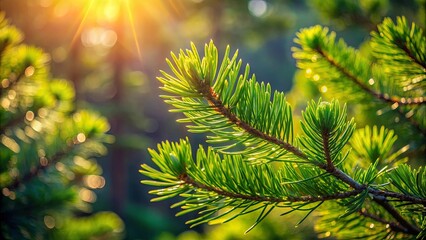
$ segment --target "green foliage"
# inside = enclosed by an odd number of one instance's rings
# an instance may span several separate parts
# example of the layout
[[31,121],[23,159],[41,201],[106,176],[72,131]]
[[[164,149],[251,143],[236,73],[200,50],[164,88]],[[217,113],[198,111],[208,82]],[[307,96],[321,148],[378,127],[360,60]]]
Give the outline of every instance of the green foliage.
[[346,122],[346,106],[340,111],[339,102],[337,101],[315,103],[313,100],[308,106],[306,110],[303,114],[303,121],[301,125],[302,129],[306,136],[300,139],[301,145],[306,149],[305,151],[311,161],[313,161],[319,164],[326,164],[328,160],[336,164],[344,160],[340,153],[352,135],[355,128],[355,126],[353,118],[350,122]]
[[[105,118],[92,111],[75,109],[74,102],[75,93],[73,87],[68,81],[50,78],[47,64],[49,57],[41,49],[21,44],[22,36],[19,30],[9,25],[1,13],[0,18],[0,75],[1,83],[0,116],[1,122],[0,127],[0,186],[2,190],[1,199],[1,239],[55,239],[59,238],[76,239],[87,239],[93,237],[119,237],[123,227],[121,219],[112,213],[90,215],[90,203],[96,200],[96,195],[92,190],[103,186],[100,167],[93,158],[106,153],[105,143],[111,142],[112,138],[105,133],[109,130],[109,125]],[[84,218],[76,217],[82,214],[89,215]]]
[[422,96],[426,87],[424,79],[426,78],[424,70],[426,66],[426,43],[424,39],[425,34],[421,28],[413,23],[410,28],[405,18],[398,18],[395,24],[391,19],[387,18],[378,27],[380,34],[373,32],[372,35],[371,46],[373,50],[373,55],[388,77],[397,82],[404,92]]
[[[237,53],[229,57],[230,47],[226,51],[221,65],[218,69],[218,54],[212,42],[204,48],[206,56],[201,60],[193,44],[191,50],[181,51],[178,57],[172,54],[175,65],[167,60],[175,76],[163,72],[164,77],[158,78],[164,85],[163,89],[176,95],[161,96],[170,104],[175,107],[172,112],[183,112],[186,117],[178,122],[191,122],[195,125],[188,126],[190,132],[199,133],[208,132],[214,135],[208,136],[208,142],[213,144],[223,153],[241,154],[251,160],[261,159],[265,161],[279,161],[290,152],[285,148],[278,149],[272,141],[278,142],[281,138],[290,143],[293,141],[292,113],[290,107],[285,100],[284,94],[276,91],[273,95],[270,85],[256,82],[254,76],[249,79],[249,66],[245,68],[244,75],[238,75],[243,62],[237,60]],[[246,109],[253,109],[251,112]],[[284,146],[288,144],[283,142]]]
[[[201,146],[194,153],[187,139],[176,143],[164,142],[158,145],[158,150],[148,150],[158,170],[143,163],[141,173],[151,179],[141,182],[158,188],[149,192],[157,196],[153,202],[178,197],[182,199],[171,207],[181,207],[180,215],[195,211],[201,216],[187,222],[193,226],[205,223],[213,224],[226,222],[251,212],[257,212],[258,216],[249,231],[266,217],[272,210],[281,210],[284,215],[294,212],[305,212],[299,223],[303,222],[311,213],[316,212],[319,218],[315,228],[319,235],[324,237],[382,239],[387,238],[425,238],[424,216],[426,200],[423,189],[425,189],[424,166],[414,170],[406,162],[410,155],[404,155],[408,148],[424,148],[424,136],[414,136],[409,144],[397,144],[398,139],[390,124],[389,128],[373,126],[355,129],[355,119],[347,120],[347,106],[340,107],[339,101],[311,101],[302,114],[300,136],[293,133],[292,111],[283,94],[279,92],[272,93],[269,85],[255,82],[255,76],[249,77],[249,66],[241,73],[241,60],[237,61],[237,52],[229,58],[229,46],[219,67],[217,50],[211,41],[206,47],[202,59],[193,43],[190,50],[181,50],[178,56],[172,54],[173,61],[168,61],[173,74],[165,73],[158,79],[164,84],[162,88],[171,95],[162,96],[174,109],[170,111],[181,112],[187,117],[178,121],[191,124],[188,130],[197,133],[208,133],[207,142],[211,144],[206,150]],[[416,47],[425,45],[426,40],[422,31],[413,24],[411,30],[401,17],[396,25],[388,19],[379,27],[379,33],[373,35],[372,44],[387,35],[386,43],[398,38],[398,44],[386,44],[390,48],[408,46],[409,51],[388,51],[378,48],[372,56],[388,53],[388,60],[383,65],[394,67],[393,73],[397,72],[405,81],[393,81],[386,77],[390,70],[381,70],[380,62],[363,56],[356,50],[347,46],[342,40],[336,42],[335,34],[320,26],[302,30],[295,41],[301,47],[293,49],[298,66],[313,76],[313,80],[329,85],[335,97],[381,109],[385,106],[400,110],[408,120],[402,124],[409,129],[424,129],[424,121],[417,122],[424,109],[424,88],[418,87],[412,91],[404,91],[408,79],[422,79],[415,86],[423,86],[425,72],[415,60],[424,65],[423,52]],[[397,70],[397,62],[401,62],[403,68]],[[414,112],[407,117],[406,110]],[[415,71],[416,77],[410,78]]]
[[[303,29],[297,34],[298,37],[295,41],[300,47],[293,47],[293,55],[297,60],[298,67],[305,71],[309,78],[320,87],[326,91],[332,92],[334,97],[342,98],[363,106],[362,110],[374,112],[379,116],[383,116],[382,120],[389,128],[393,128],[399,136],[404,136],[407,131],[409,132],[407,141],[416,146],[417,150],[423,149],[418,147],[425,141],[426,131],[426,121],[424,117],[426,112],[424,79],[426,78],[425,67],[426,56],[424,31],[414,23],[410,27],[404,17],[400,17],[395,24],[391,19],[387,18],[378,26],[379,32],[372,32],[372,38],[370,43],[372,51],[370,56],[366,56],[356,49],[347,46],[342,39],[336,40],[336,34],[320,26]],[[394,123],[402,122],[396,125]]]

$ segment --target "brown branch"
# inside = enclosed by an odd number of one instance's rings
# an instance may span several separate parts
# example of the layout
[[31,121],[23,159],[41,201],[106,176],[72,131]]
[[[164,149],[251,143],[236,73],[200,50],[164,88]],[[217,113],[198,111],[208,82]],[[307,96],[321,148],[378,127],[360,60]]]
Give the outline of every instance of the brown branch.
[[198,87],[199,91],[216,110],[219,113],[228,119],[232,123],[241,128],[251,135],[265,140],[276,145],[277,145],[286,150],[303,159],[307,159],[307,157],[301,150],[294,146],[275,137],[266,134],[259,130],[254,128],[250,125],[240,119],[230,111],[230,109],[225,107],[223,103],[218,97],[214,90],[206,83],[199,81],[201,83]]
[[333,165],[332,159],[330,154],[329,145],[329,132],[327,131],[323,131],[322,134],[323,143],[325,158],[327,162],[326,168],[327,172],[333,172],[333,171],[335,168],[334,163]]
[[388,221],[376,215],[372,214],[368,212],[364,209],[361,210],[357,212],[364,217],[366,217],[370,218],[376,221],[384,224],[388,224],[392,231],[399,232],[406,232],[406,229],[399,224],[400,223],[392,222]]
[[426,99],[422,97],[408,98],[405,97],[403,98],[395,96],[389,96],[386,94],[379,93],[370,88],[366,85],[359,79],[348,71],[348,70],[341,66],[332,58],[325,52],[321,48],[317,48],[316,51],[328,61],[332,66],[336,68],[360,88],[367,93],[375,98],[387,103],[393,104],[397,103],[400,105],[415,105],[426,104]]
[[404,232],[407,233],[415,235],[419,234],[421,230],[415,225],[410,223],[402,217],[398,211],[384,198],[380,198],[374,197],[373,200],[381,206],[398,221],[405,230]]
[[395,45],[396,45],[405,52],[408,57],[415,63],[422,67],[425,72],[426,66],[426,62],[422,62],[417,59],[414,55],[408,48],[406,44],[405,45],[403,41],[395,41]]
[[321,202],[325,201],[332,200],[342,199],[358,195],[362,191],[358,190],[354,190],[346,192],[341,192],[328,195],[320,196],[313,196],[309,195],[301,196],[288,196],[283,198],[267,196],[259,196],[247,195],[236,193],[230,192],[219,188],[206,185],[198,182],[193,179],[185,173],[178,178],[186,184],[191,185],[194,187],[216,193],[220,195],[225,197],[241,199],[259,202],[281,203],[294,202],[304,202],[308,203]]
[[388,191],[384,191],[370,188],[368,192],[374,195],[390,198],[398,199],[398,201],[409,202],[413,203],[414,204],[419,204],[426,205],[426,199],[421,198],[413,196],[403,194],[395,192]]
[[[369,194],[374,193],[373,198],[374,202],[375,202],[381,206],[399,222],[401,226],[405,228],[404,232],[416,235],[421,232],[417,226],[410,223],[403,218],[399,213],[388,201],[385,196],[378,194],[381,193],[385,193],[372,189],[371,192],[369,187]],[[335,167],[331,160],[332,159],[327,159],[327,165],[323,165],[319,166],[334,176],[348,184],[357,190],[365,190],[368,186],[360,184],[353,179],[348,176]],[[328,139],[328,134],[324,133],[322,135],[323,137],[324,153],[326,157],[330,158],[330,155],[328,145],[329,137]]]

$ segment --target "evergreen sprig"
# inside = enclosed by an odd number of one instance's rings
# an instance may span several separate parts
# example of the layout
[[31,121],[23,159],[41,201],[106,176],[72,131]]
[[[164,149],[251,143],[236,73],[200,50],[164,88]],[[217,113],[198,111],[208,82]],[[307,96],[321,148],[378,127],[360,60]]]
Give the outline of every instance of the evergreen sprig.
[[[205,45],[202,59],[193,43],[187,51],[181,50],[178,56],[172,53],[173,62],[168,60],[173,75],[163,71],[159,80],[165,85],[161,88],[172,95],[161,96],[176,109],[170,111],[182,112],[186,117],[178,122],[191,123],[189,131],[209,134],[207,141],[213,145],[206,149],[199,147],[194,157],[188,139],[176,143],[164,142],[158,145],[158,150],[148,150],[158,170],[143,163],[141,173],[152,179],[141,182],[159,188],[149,193],[157,195],[153,202],[181,196],[182,200],[171,207],[182,207],[178,215],[199,211],[200,217],[187,222],[193,226],[204,223],[226,222],[247,213],[257,211],[259,215],[253,226],[259,223],[272,209],[284,209],[283,215],[296,211],[306,211],[306,215],[301,221],[317,209],[321,213],[329,211],[323,221],[333,221],[332,234],[337,237],[348,236],[379,238],[385,236],[422,236],[423,216],[417,212],[423,212],[426,199],[417,189],[423,185],[423,170],[413,171],[404,163],[404,158],[400,156],[407,148],[394,150],[395,137],[392,131],[383,128],[378,132],[376,127],[358,130],[353,138],[355,127],[354,119],[347,121],[346,105],[342,108],[337,100],[310,102],[302,115],[302,136],[293,136],[291,110],[282,92],[275,92],[272,96],[270,85],[256,82],[254,76],[249,78],[248,64],[241,75],[241,60],[237,61],[237,53],[229,57],[230,47],[226,49],[222,63],[218,65],[218,51],[212,42]],[[328,39],[327,32],[317,26],[302,35],[311,42],[333,49],[334,39]],[[352,73],[357,80],[369,71],[366,61],[359,58],[358,69]],[[347,46],[340,42],[336,45],[342,51],[340,56],[355,56],[355,51],[347,50]],[[351,231],[337,232],[348,226],[367,230],[361,234]],[[319,61],[317,71],[325,71],[331,62]],[[307,56],[317,48],[305,48],[300,55]],[[340,76],[339,69],[330,71],[331,76]],[[327,224],[318,224],[318,231],[322,233]],[[395,168],[384,168],[385,163],[394,163]],[[369,141],[371,145],[363,151],[361,147]],[[370,163],[357,165],[359,158]],[[370,227],[372,222],[376,222],[380,229]],[[411,208],[416,208],[415,214],[407,214]],[[349,145],[354,147],[354,153],[349,152]],[[275,165],[267,165],[274,160]],[[418,187],[412,189],[413,183]]]
[[[255,225],[262,219],[274,208],[287,208],[286,212],[302,208],[309,208],[316,209],[324,201],[348,198],[359,195],[358,191],[337,192],[348,188],[338,182],[330,183],[331,178],[310,179],[311,184],[301,185],[296,182],[301,176],[317,176],[318,172],[311,168],[303,167],[298,168],[288,163],[283,169],[277,170],[268,165],[254,165],[244,161],[241,155],[226,155],[222,156],[209,147],[206,151],[200,146],[194,159],[188,139],[176,143],[164,142],[158,146],[158,151],[150,149],[149,151],[155,164],[160,167],[160,171],[154,169],[145,164],[142,167],[141,173],[154,180],[143,180],[142,183],[161,188],[149,192],[158,196],[151,201],[158,201],[180,196],[185,198],[171,207],[181,207],[182,211],[177,214],[179,216],[194,211],[199,211],[200,217],[187,222],[193,226],[204,223],[227,222],[236,217],[255,211],[261,211]],[[291,179],[292,182],[283,183],[281,179]],[[290,171],[297,169],[297,173]]]
[[393,112],[394,118],[402,119],[409,123],[412,129],[426,136],[426,122],[424,116],[426,109],[425,93],[424,89],[426,76],[425,64],[426,58],[425,48],[426,44],[426,38],[423,30],[413,22],[411,28],[404,17],[399,17],[395,23],[387,17],[378,27],[378,32],[371,32],[372,37],[370,44],[372,51],[372,58],[365,56],[355,49],[348,46],[342,39],[336,40],[336,32],[330,32],[328,28],[320,26],[316,26],[304,29],[299,32],[294,42],[300,46],[292,48],[293,56],[297,61],[297,66],[306,72],[310,78],[321,86],[326,87],[339,96],[354,102],[359,102],[368,105],[376,110],[378,115],[388,111]]
[[172,53],[173,62],[167,60],[175,76],[162,72],[164,76],[158,79],[164,84],[162,89],[175,95],[163,95],[167,102],[175,107],[174,112],[181,112],[188,118],[180,119],[179,122],[191,122],[195,124],[188,127],[190,132],[200,133],[207,132],[214,134],[209,136],[208,142],[213,144],[223,153],[243,154],[249,160],[276,161],[284,160],[284,156],[291,154],[296,156],[301,154],[298,149],[291,145],[293,141],[293,126],[291,109],[285,99],[284,94],[276,91],[272,94],[271,85],[256,82],[254,75],[249,79],[249,66],[245,67],[244,74],[240,75],[242,60],[237,61],[237,52],[230,58],[230,47],[226,49],[220,68],[218,68],[218,52],[211,41],[205,48],[205,56],[201,59],[194,44],[190,44],[192,49],[185,52],[181,50],[178,57]]
[[387,76],[388,76],[399,84],[405,92],[415,92],[412,94],[419,94],[420,97],[424,93],[426,73],[426,47],[425,34],[421,28],[414,24],[408,26],[407,20],[402,17],[398,17],[395,24],[390,18],[384,19],[383,23],[378,26],[379,33],[377,32],[372,32],[372,36],[371,47],[372,47],[374,56],[383,68]]

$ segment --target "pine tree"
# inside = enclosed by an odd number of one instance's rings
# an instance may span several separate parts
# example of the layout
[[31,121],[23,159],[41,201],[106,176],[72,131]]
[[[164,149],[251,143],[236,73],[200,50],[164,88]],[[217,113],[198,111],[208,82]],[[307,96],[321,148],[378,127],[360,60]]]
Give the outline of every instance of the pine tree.
[[38,48],[21,44],[23,37],[20,31],[8,23],[4,14],[0,12],[0,79],[1,83],[0,108],[0,159],[1,213],[1,239],[93,239],[93,237],[113,239],[120,238],[123,226],[121,219],[113,212],[99,212],[92,215],[90,203],[96,201],[96,196],[92,189],[102,188],[105,183],[100,166],[93,158],[105,154],[106,150],[105,144],[111,142],[111,136],[106,134],[109,128],[107,120],[93,111],[76,109],[74,105],[74,88],[67,80],[51,78],[47,64],[49,59],[48,55]]
[[[202,59],[193,43],[189,50],[170,55],[172,59],[167,61],[173,73],[162,71],[163,77],[158,78],[167,94],[160,97],[175,108],[170,111],[182,113],[185,117],[177,121],[188,124],[190,133],[207,133],[207,147],[201,146],[194,152],[188,138],[175,142],[165,141],[158,145],[158,149],[148,149],[158,170],[143,163],[141,173],[150,179],[141,182],[159,188],[149,192],[158,196],[151,201],[159,201],[180,196],[181,200],[171,206],[182,208],[177,216],[196,211],[200,216],[187,222],[191,225],[223,223],[252,212],[258,212],[258,217],[249,231],[274,210],[281,211],[285,215],[296,211],[307,213],[300,223],[314,211],[320,216],[315,226],[319,236],[341,238],[414,238],[421,239],[426,236],[426,174],[424,162],[426,120],[425,116],[426,39],[423,30],[415,24],[409,25],[403,16],[394,22],[386,18],[371,35],[371,51],[366,55],[348,46],[325,27],[317,26],[301,30],[294,41],[300,46],[293,48],[298,67],[305,71],[320,88],[327,87],[335,99],[311,101],[302,113],[301,132],[295,135],[292,109],[282,92],[272,91],[270,84],[258,83],[254,75],[249,75],[249,64],[241,72],[242,60],[237,60],[238,51],[231,55],[228,47],[219,65],[217,49],[212,42],[206,44]],[[351,112],[354,106],[361,105],[375,112],[372,118],[383,118],[383,126],[366,126],[356,129],[356,117],[348,120],[348,108]],[[349,106],[340,103],[347,100]]]

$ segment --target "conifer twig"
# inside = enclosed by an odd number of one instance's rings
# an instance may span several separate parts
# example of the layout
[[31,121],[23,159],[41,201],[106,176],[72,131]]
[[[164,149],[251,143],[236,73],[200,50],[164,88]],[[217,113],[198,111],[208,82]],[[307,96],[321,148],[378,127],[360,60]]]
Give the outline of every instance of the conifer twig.
[[225,117],[231,122],[239,127],[243,129],[248,133],[254,136],[265,140],[281,147],[286,150],[303,159],[307,159],[307,157],[304,153],[294,146],[286,142],[272,136],[266,134],[258,130],[253,128],[247,123],[241,120],[235,115],[231,112],[229,108],[225,107],[221,100],[219,98],[217,93],[215,93],[214,89],[210,87],[209,83],[198,81],[200,82],[199,91],[213,107],[215,107],[216,111]]
[[322,49],[318,47],[318,48],[314,49],[328,62],[334,67],[338,69],[341,72],[354,83],[364,91],[375,98],[382,101],[391,104],[399,103],[397,104],[402,105],[419,105],[426,104],[426,99],[422,97],[409,98],[405,97],[403,98],[396,96],[389,96],[386,94],[379,93],[370,88],[366,85],[362,83],[362,81],[352,74],[339,64]]
[[[377,191],[373,193],[369,191],[370,194],[373,194],[373,200],[382,207],[390,214],[406,229],[404,232],[413,234],[417,235],[421,231],[418,227],[410,223],[403,218],[400,214],[388,201],[385,196],[380,196]],[[369,188],[368,186],[360,184],[350,177],[339,170],[335,168],[333,163],[327,159],[327,163],[331,162],[332,166],[327,165],[322,167],[327,171],[334,176],[348,184],[352,187],[359,190]],[[327,148],[328,144],[328,140],[327,135],[323,133],[324,143],[324,152],[325,156],[330,156],[329,149]]]
[[222,196],[241,199],[254,201],[259,202],[281,203],[292,202],[303,202],[307,203],[322,202],[330,200],[344,199],[350,197],[355,196],[362,192],[362,190],[353,190],[345,192],[341,192],[333,194],[322,196],[313,196],[309,195],[301,196],[276,197],[264,196],[256,196],[230,192],[222,189],[206,185],[196,181],[189,176],[185,173],[179,177],[183,184],[191,185],[197,188],[209,191],[214,192]]
[[366,209],[363,209],[357,212],[364,217],[366,217],[370,218],[376,221],[384,224],[388,224],[391,229],[396,232],[406,232],[406,229],[399,224],[395,222],[391,222],[384,219],[367,211]]

